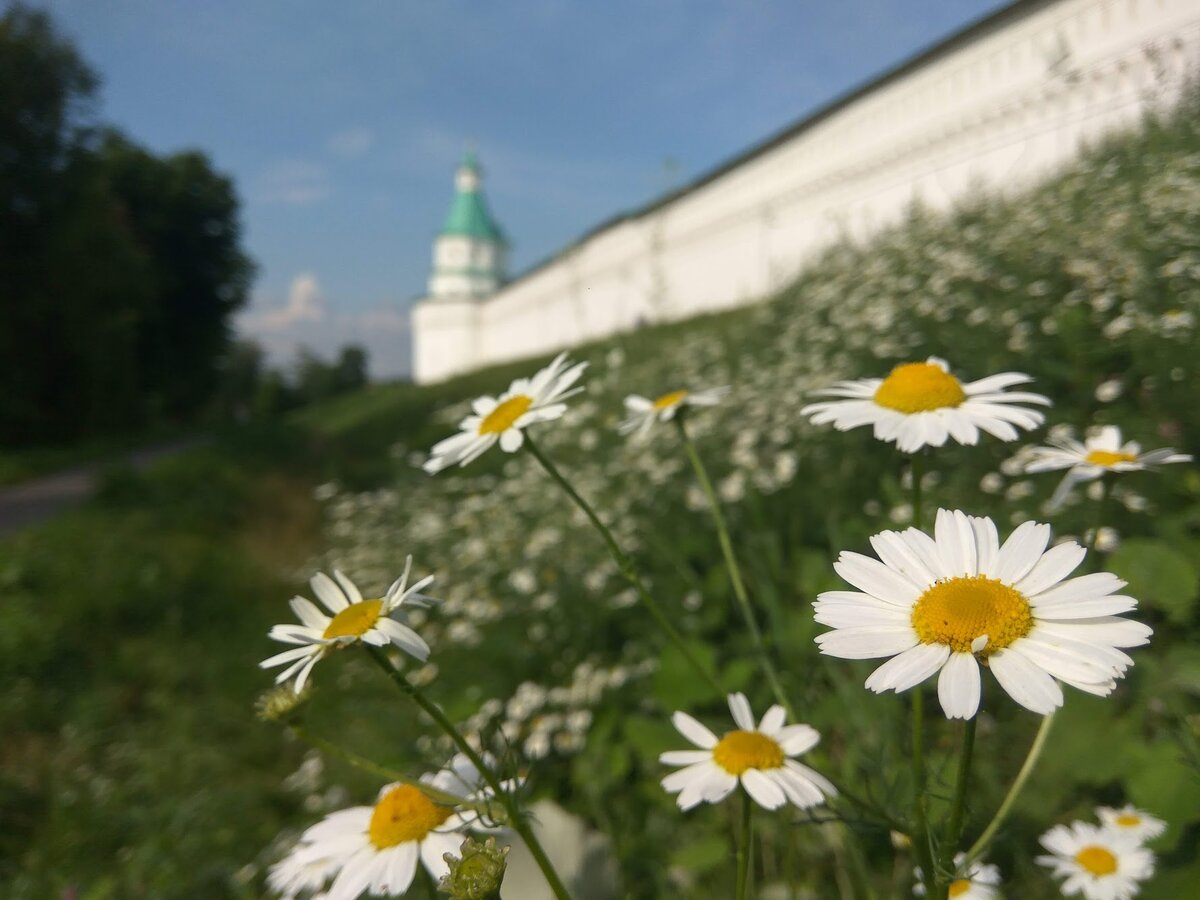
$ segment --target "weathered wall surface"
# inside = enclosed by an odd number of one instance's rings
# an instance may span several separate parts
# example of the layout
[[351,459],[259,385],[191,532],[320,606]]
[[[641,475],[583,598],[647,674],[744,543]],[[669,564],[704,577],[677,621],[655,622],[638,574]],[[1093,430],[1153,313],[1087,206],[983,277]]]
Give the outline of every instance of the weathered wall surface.
[[886,78],[734,165],[685,189],[674,199],[631,216],[595,234],[551,262],[515,280],[488,299],[471,303],[421,302],[413,311],[414,377],[425,383],[485,365],[563,348],[647,322],[679,318],[754,301],[784,285],[825,246],[840,237],[862,238],[899,217],[913,200],[941,208],[975,189],[1010,190],[1046,175],[1104,132],[1134,124],[1149,106],[1171,104],[1200,59],[1200,3],[1195,0],[1052,0],[1016,4],[983,25],[950,40],[938,51]]

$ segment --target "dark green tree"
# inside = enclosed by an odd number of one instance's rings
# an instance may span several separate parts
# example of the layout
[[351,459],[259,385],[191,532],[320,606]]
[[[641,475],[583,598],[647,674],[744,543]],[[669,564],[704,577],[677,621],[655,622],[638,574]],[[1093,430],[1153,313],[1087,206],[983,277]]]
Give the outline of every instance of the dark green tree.
[[189,152],[158,158],[114,131],[97,128],[90,115],[97,79],[69,42],[57,35],[48,15],[16,4],[0,17],[0,414],[0,440],[12,444],[67,440],[164,418],[188,419],[204,407],[218,383],[218,362],[229,343],[229,317],[244,301],[253,270],[240,248],[236,196],[229,179],[214,171],[203,154]]

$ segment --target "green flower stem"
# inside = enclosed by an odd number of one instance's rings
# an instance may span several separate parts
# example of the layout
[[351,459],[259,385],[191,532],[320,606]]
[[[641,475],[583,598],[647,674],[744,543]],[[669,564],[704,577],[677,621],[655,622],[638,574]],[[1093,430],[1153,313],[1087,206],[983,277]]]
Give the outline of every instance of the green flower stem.
[[738,839],[736,859],[737,867],[736,900],[746,900],[749,882],[750,857],[752,849],[752,819],[753,801],[743,787],[741,792],[743,803],[740,834]]
[[913,688],[912,705],[911,759],[915,793],[914,800],[914,811],[915,833],[911,835],[914,851],[922,870],[922,879],[926,888],[926,897],[935,898],[936,876],[928,821],[924,751],[924,699],[920,685]]
[[545,470],[584,513],[603,539],[621,574],[632,586],[658,626],[679,649],[686,659],[709,686],[724,700],[727,693],[715,676],[693,652],[677,629],[673,626],[657,602],[645,587],[632,561],[619,546],[610,530],[604,524],[590,505],[574,488],[558,469],[533,441],[526,430],[524,434],[524,446],[537,460]]
[[912,523],[915,528],[922,529],[922,503],[923,499],[922,492],[923,465],[924,459],[920,452],[913,453],[910,469],[910,474],[912,482]]
[[363,771],[391,782],[398,782],[418,788],[432,800],[442,805],[455,807],[459,806],[474,807],[470,801],[448,792],[442,791],[418,780],[352,752],[322,737],[311,733],[301,725],[293,724],[289,728],[297,737],[324,753],[334,756]]
[[977,714],[964,722],[963,732],[953,804],[950,815],[947,820],[941,847],[940,868],[943,873],[953,870],[953,860],[961,838],[975,739],[977,720]]
[[422,882],[425,888],[425,892],[429,900],[438,900],[438,890],[433,878],[428,872],[422,864],[417,866],[418,871],[422,877]]
[[1100,530],[1104,523],[1108,507],[1108,502],[1112,492],[1112,487],[1108,475],[1106,475],[1101,477],[1099,484],[1101,493],[1094,506],[1094,519],[1091,534],[1087,539],[1085,543],[1087,554],[1087,568],[1091,571],[1100,571],[1100,566],[1096,549]]
[[469,743],[435,703],[431,701],[397,669],[391,663],[382,649],[364,644],[368,653],[395,684],[430,716],[455,745],[476,767],[496,798],[504,807],[508,815],[508,823],[525,843],[557,900],[570,900],[570,896],[510,791],[506,791],[498,778],[485,763],[482,757]]
[[[921,686],[917,684],[912,691],[912,711],[911,760],[914,785],[914,833],[911,837],[915,854],[921,868],[927,897],[934,898],[937,875],[934,869],[934,856],[928,818],[926,787],[926,773],[924,755],[924,699]],[[923,457],[919,451],[912,455],[910,471],[912,498],[912,525],[919,530],[922,526],[922,495]]]
[[968,865],[982,856],[994,838],[996,833],[1006,818],[1032,772],[1048,738],[1055,713],[1052,712],[1044,717],[1024,762],[1009,790],[993,818],[980,836],[967,852],[964,865]]
[[684,423],[684,416],[682,410],[675,418],[677,429],[694,471],[708,502],[734,593],[747,628],[750,633],[760,665],[776,699],[786,709],[790,721],[796,721],[795,712],[784,690],[767,650],[748,595],[724,517],[710,479]]

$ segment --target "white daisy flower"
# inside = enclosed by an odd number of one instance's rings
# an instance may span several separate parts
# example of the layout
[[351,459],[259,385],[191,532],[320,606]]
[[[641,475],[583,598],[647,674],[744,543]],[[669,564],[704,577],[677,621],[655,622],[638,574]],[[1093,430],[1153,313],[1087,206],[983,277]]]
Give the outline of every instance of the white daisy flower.
[[[959,852],[954,858],[956,877],[951,882],[948,888],[948,896],[960,900],[996,900],[1000,895],[997,887],[1001,882],[999,867],[976,860],[964,871],[963,866],[967,854]],[[926,892],[922,879],[924,874],[919,866],[913,870],[916,883],[913,888],[913,894],[917,896],[925,896]]]
[[1071,826],[1057,825],[1040,838],[1040,843],[1052,854],[1037,857],[1037,862],[1052,869],[1054,876],[1066,879],[1061,886],[1062,893],[1068,896],[1080,894],[1088,900],[1129,900],[1138,894],[1140,882],[1152,877],[1154,869],[1154,855],[1142,846],[1137,837],[1076,820]]
[[[396,783],[383,787],[374,806],[353,807],[332,813],[306,831],[286,861],[295,868],[325,866],[326,876],[333,879],[328,889],[328,900],[354,900],[365,892],[375,895],[395,896],[403,894],[413,882],[419,860],[436,882],[449,871],[442,854],[459,852],[462,829],[475,826],[480,815],[472,808],[458,810],[436,802],[415,785]],[[487,799],[492,793],[480,783],[480,773],[464,755],[458,755],[438,773],[422,775],[421,782],[474,803]]]
[[1083,442],[1069,438],[1050,439],[1051,446],[1035,448],[1030,452],[1030,460],[1024,467],[1026,472],[1033,473],[1065,469],[1069,470],[1049,502],[1048,510],[1059,509],[1075,484],[1096,479],[1110,473],[1121,473],[1142,470],[1164,464],[1191,462],[1193,457],[1168,447],[1142,453],[1139,443],[1131,441],[1123,443],[1120,428],[1109,425],[1097,429]]
[[1133,835],[1140,842],[1150,841],[1163,833],[1167,827],[1164,821],[1138,809],[1131,805],[1127,805],[1121,808],[1098,807],[1096,812],[1103,826],[1119,833]]
[[701,750],[667,751],[659,756],[662,764],[686,767],[665,777],[661,783],[668,793],[678,793],[677,802],[681,809],[688,810],[702,802],[719,803],[740,784],[757,803],[771,811],[787,803],[803,808],[820,804],[837,793],[834,785],[815,771],[791,758],[807,752],[819,742],[819,732],[806,724],[784,725],[786,712],[782,706],[774,705],[764,715],[756,728],[749,702],[743,694],[737,693],[728,696],[728,704],[737,729],[726,733],[720,738],[685,712],[675,712],[671,720],[678,731]]
[[260,668],[288,665],[276,678],[277,685],[295,676],[294,692],[300,693],[316,663],[330,651],[360,641],[380,648],[391,643],[422,662],[428,658],[430,647],[414,630],[390,617],[404,604],[424,607],[433,600],[419,592],[434,580],[431,575],[407,587],[412,561],[411,555],[406,561],[404,572],[380,599],[365,599],[352,581],[336,569],[333,579],[321,572],[309,579],[313,592],[327,610],[328,615],[308,599],[297,595],[289,603],[300,620],[300,624],[281,624],[272,627],[267,636],[283,643],[299,645],[262,661]]
[[728,385],[700,391],[678,390],[664,394],[653,400],[637,395],[631,395],[625,398],[624,403],[628,417],[619,424],[618,429],[621,434],[635,433],[638,438],[645,436],[656,422],[669,422],[686,407],[709,407],[717,405],[730,390]]
[[572,388],[587,367],[586,361],[570,366],[564,352],[531,378],[521,378],[513,381],[508,390],[496,398],[486,396],[476,399],[472,405],[473,413],[461,421],[459,433],[441,441],[432,448],[429,459],[422,465],[426,472],[433,474],[456,463],[463,467],[476,459],[498,441],[503,451],[511,453],[519,449],[524,441],[522,430],[532,424],[561,418],[567,408],[563,401],[581,391],[580,387]]
[[931,356],[927,361],[897,365],[886,378],[843,381],[816,394],[841,398],[808,405],[800,410],[816,425],[831,423],[841,432],[870,423],[877,439],[895,443],[902,452],[913,453],[925,446],[942,447],[949,437],[963,445],[976,445],[981,430],[1007,442],[1018,438],[1017,426],[1030,431],[1044,421],[1042,413],[1013,404],[1026,403],[1049,405],[1048,398],[1028,392],[1007,392],[1005,388],[1033,381],[1030,376],[1016,372],[1001,373],[965,384],[949,373],[947,362]]
[[1133,660],[1119,649],[1148,643],[1150,627],[1118,616],[1135,608],[1137,600],[1117,593],[1126,583],[1108,572],[1066,578],[1082,561],[1087,551],[1072,541],[1046,549],[1051,527],[1029,521],[1019,526],[1001,547],[995,524],[987,517],[970,517],[959,511],[938,510],[933,538],[913,527],[902,532],[885,531],[869,539],[880,559],[844,551],[834,566],[839,575],[860,591],[827,591],[815,601],[815,620],[834,629],[815,638],[823,654],[850,659],[891,658],[870,675],[865,686],[875,692],[908,690],[939,672],[938,696],[947,718],[971,718],[977,711],[981,696],[980,661],[991,670],[1002,687],[1017,703],[1039,714],[1048,714],[1064,702],[1059,680],[1100,697],[1110,693]]

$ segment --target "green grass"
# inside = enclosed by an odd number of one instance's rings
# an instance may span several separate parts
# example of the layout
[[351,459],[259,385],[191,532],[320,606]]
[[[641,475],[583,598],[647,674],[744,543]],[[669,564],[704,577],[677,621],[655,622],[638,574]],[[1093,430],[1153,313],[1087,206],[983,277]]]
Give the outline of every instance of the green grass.
[[[466,401],[530,372],[536,360],[488,369],[438,386],[383,385],[297,413],[284,423],[220,435],[214,444],[139,473],[113,472],[96,502],[0,544],[0,894],[37,900],[74,888],[85,898],[257,897],[277,840],[342,804],[365,801],[378,784],[337,764],[300,770],[305,750],[251,715],[252,698],[271,681],[254,663],[275,650],[264,635],[313,568],[342,565],[369,590],[385,585],[412,552],[419,572],[436,572],[444,605],[418,627],[434,647],[433,696],[463,722],[494,698],[519,749],[570,710],[592,716],[586,740],[529,762],[534,785],[613,837],[629,897],[728,898],[730,809],[706,808],[682,817],[659,787],[658,752],[681,746],[666,717],[684,707],[716,726],[726,715],[625,598],[599,543],[525,457],[491,453],[469,469],[428,479],[414,464],[464,414]],[[1053,423],[1117,422],[1149,446],[1200,447],[1195,322],[1200,316],[1200,149],[1194,103],[1173,119],[1100,147],[1059,179],[1013,202],[982,198],[947,217],[919,213],[865,247],[837,246],[771,303],[636,332],[576,350],[593,364],[567,421],[538,431],[539,441],[617,528],[675,621],[731,688],[746,689],[758,709],[768,701],[734,610],[714,535],[688,496],[691,482],[669,430],[640,446],[615,438],[623,395],[726,383],[735,386],[728,404],[697,418],[699,446],[715,475],[755,602],[797,708],[824,736],[815,764],[902,807],[912,789],[902,762],[904,703],[862,691],[867,666],[816,656],[810,600],[838,586],[830,561],[903,515],[902,461],[866,433],[812,429],[798,413],[806,392],[840,378],[880,374],[901,360],[941,354],[970,379],[1007,368],[1030,372],[1054,400]],[[1196,559],[1200,557],[1200,476],[1182,466],[1131,478],[1106,517],[1123,542],[1103,563],[1127,577],[1157,635],[1112,699],[1070,693],[1043,763],[993,854],[1022,897],[1051,897],[1054,889],[1031,863],[1039,833],[1102,802],[1137,801],[1172,822],[1150,898],[1178,897],[1200,874],[1200,665]],[[361,752],[417,772],[445,751],[365,663],[349,653],[319,665],[309,725]],[[996,516],[1003,533],[1019,518],[1036,518],[1056,479],[1028,479],[1002,467],[1014,448],[993,442],[933,454],[929,502]],[[1037,722],[988,686],[968,834],[980,830],[1021,758]],[[836,867],[851,866],[857,852],[835,832],[762,816],[760,864],[832,896]],[[893,852],[887,832],[864,827],[860,843],[880,897],[906,892],[910,860]],[[934,810],[941,810],[956,731],[940,724],[933,732]],[[1080,534],[1095,518],[1089,503],[1076,503],[1053,522],[1059,534]],[[523,681],[552,693],[534,710],[511,712]],[[321,506],[311,496],[318,483],[335,482],[336,495]],[[1102,402],[1096,388],[1116,379],[1121,396]]]

